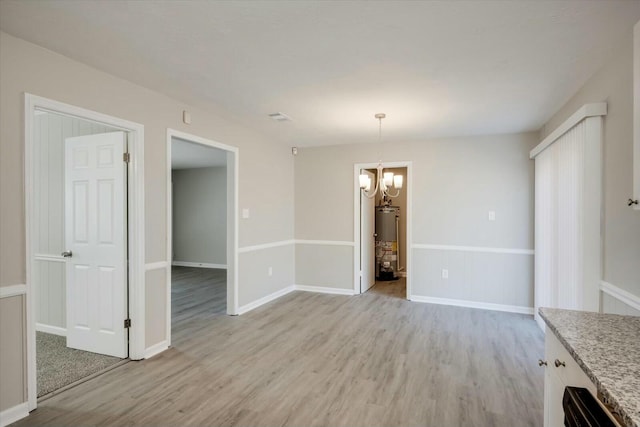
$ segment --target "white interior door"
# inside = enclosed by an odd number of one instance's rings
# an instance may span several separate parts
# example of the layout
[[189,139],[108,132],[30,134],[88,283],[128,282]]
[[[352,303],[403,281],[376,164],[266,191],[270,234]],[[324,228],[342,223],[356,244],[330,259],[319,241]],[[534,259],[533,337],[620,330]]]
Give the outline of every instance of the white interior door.
[[65,142],[65,240],[66,248],[63,256],[67,256],[66,275],[67,328],[67,347],[124,358],[128,356],[127,333],[124,324],[127,312],[126,231],[126,171],[123,156],[125,149],[125,132],[113,132],[102,134],[68,138]]
[[[375,228],[375,198],[370,199],[364,196],[361,191],[360,197],[361,201],[360,205],[361,225],[361,251],[360,249],[361,258],[360,262],[361,270],[360,293],[365,292],[375,284],[375,242],[374,238]],[[372,187],[375,187],[375,174],[364,169],[360,172],[366,174],[371,178]]]

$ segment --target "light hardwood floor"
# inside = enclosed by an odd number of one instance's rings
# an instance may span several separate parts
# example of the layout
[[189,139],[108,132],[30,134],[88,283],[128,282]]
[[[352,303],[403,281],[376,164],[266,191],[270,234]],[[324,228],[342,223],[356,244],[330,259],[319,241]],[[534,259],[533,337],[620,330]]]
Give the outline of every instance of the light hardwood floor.
[[[193,299],[185,291],[172,293],[178,304],[174,313],[174,348],[148,360],[129,363],[48,400],[18,425],[22,425],[287,426],[541,426],[543,422],[543,370],[535,363],[543,353],[543,335],[530,316],[410,302],[395,295],[401,290],[387,281],[362,295],[354,297],[295,292],[241,316],[233,317],[213,313],[200,306],[202,289],[193,288]],[[191,317],[179,305],[198,305]]]

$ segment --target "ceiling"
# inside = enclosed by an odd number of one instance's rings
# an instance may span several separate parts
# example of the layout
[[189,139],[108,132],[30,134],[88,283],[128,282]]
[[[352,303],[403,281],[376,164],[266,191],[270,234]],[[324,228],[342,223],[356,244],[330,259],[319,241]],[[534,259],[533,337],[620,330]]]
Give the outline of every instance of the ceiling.
[[[0,29],[107,72],[194,105],[203,106],[288,146],[303,146],[377,142],[378,124],[373,114],[384,111],[383,134],[384,141],[421,141],[436,137],[537,131],[611,56],[624,37],[630,37],[632,25],[640,19],[640,1],[394,1],[80,1],[72,0],[38,1],[0,0]],[[293,121],[276,123],[267,115],[278,111],[287,114]]]
[[176,138],[172,138],[172,149],[171,166],[172,170],[181,169],[187,169],[209,167],[217,167],[226,166],[227,153],[223,150],[194,143]]

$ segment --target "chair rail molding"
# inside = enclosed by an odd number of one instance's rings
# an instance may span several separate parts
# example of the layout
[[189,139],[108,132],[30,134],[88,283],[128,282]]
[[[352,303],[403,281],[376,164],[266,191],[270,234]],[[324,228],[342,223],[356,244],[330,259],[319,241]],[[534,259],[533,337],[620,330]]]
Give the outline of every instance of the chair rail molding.
[[612,284],[605,281],[601,282],[600,290],[616,299],[633,308],[640,311],[640,297],[631,293]]
[[5,298],[22,295],[26,294],[27,289],[25,284],[18,284],[16,285],[4,286],[0,287],[0,298]]

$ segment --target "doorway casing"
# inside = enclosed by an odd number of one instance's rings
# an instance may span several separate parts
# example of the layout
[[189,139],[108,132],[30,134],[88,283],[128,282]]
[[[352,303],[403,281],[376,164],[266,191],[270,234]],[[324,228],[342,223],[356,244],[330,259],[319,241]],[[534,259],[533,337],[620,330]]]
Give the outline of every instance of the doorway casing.
[[227,233],[226,251],[227,255],[227,315],[238,315],[238,223],[237,219],[238,205],[239,148],[169,128],[167,132],[167,247],[167,281],[166,285],[167,291],[167,323],[166,327],[167,335],[167,345],[171,344],[171,273],[173,237],[172,232],[172,203],[171,166],[172,160],[171,151],[173,138],[175,138],[209,147],[224,150],[227,154],[227,213],[226,217]]
[[127,166],[128,170],[127,195],[128,213],[127,217],[128,253],[128,309],[131,326],[129,330],[129,358],[134,359],[144,359],[145,341],[145,276],[144,169],[144,126],[140,124],[31,94],[25,93],[24,121],[25,125],[24,162],[24,175],[26,250],[26,297],[27,347],[27,395],[29,412],[37,408],[36,349],[36,311],[34,293],[34,252],[36,235],[34,231],[34,197],[33,174],[35,166],[34,149],[34,117],[36,109],[99,123],[124,131],[128,134],[128,150],[130,154],[130,161]]
[[[406,223],[406,252],[405,257],[407,277],[406,280],[406,298],[411,301],[412,293],[411,288],[412,280],[412,194],[413,187],[412,182],[412,161],[399,161],[395,162],[383,162],[384,168],[401,168],[405,167],[407,171],[406,182],[406,187],[401,191],[407,191]],[[353,192],[354,214],[354,260],[353,258],[354,272],[353,283],[354,294],[360,294],[360,269],[361,237],[360,233],[361,225],[360,204],[361,206],[360,196],[359,177],[361,169],[376,169],[379,163],[358,163],[354,164]]]

